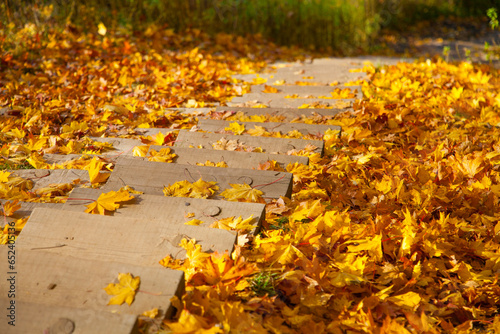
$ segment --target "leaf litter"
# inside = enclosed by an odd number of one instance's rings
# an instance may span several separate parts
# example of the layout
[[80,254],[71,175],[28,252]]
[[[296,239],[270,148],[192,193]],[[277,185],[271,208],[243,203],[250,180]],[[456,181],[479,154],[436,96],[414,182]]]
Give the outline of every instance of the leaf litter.
[[[500,169],[500,72],[485,65],[456,64],[430,60],[379,68],[366,67],[370,80],[362,83],[364,99],[355,103],[353,111],[334,117],[301,118],[293,121],[342,126],[341,134],[325,134],[325,156],[303,153],[310,156],[310,166],[290,165],[285,169],[294,174],[293,197],[268,201],[262,231],[231,254],[206,254],[194,239],[180,242],[188,255],[183,261],[166,257],[159,262],[166,267],[186,271],[187,294],[172,302],[179,310],[175,321],[165,322],[165,329],[185,333],[209,332],[340,333],[374,333],[500,332],[500,290],[498,282],[500,271]],[[153,48],[143,40],[120,33],[82,34],[78,31],[49,29],[37,32],[37,27],[29,25],[15,31],[2,30],[2,43],[17,46],[1,55],[2,70],[0,95],[1,117],[1,163],[11,167],[30,165],[36,168],[71,168],[88,169],[97,185],[114,166],[88,156],[111,150],[111,145],[90,140],[89,136],[134,137],[136,127],[191,128],[197,117],[166,109],[170,107],[204,107],[249,90],[229,76],[235,73],[247,73],[265,68],[266,60],[289,52],[267,44],[221,34],[213,44],[201,31],[193,30],[181,35],[159,29],[150,32]],[[52,187],[60,192],[33,193],[31,181],[1,171],[0,196],[10,202],[2,208],[6,217],[17,209],[17,201],[59,201],[75,184]],[[260,116],[210,114],[212,118],[239,121],[281,121],[263,111]],[[46,164],[43,154],[82,154],[82,158],[64,165]],[[193,196],[209,197],[216,185],[191,184]],[[242,217],[217,223],[232,229],[251,226]],[[117,291],[120,301],[132,302],[137,283],[130,290]],[[151,160],[170,161],[169,151],[150,153]],[[234,128],[230,131],[263,133],[263,129]],[[283,169],[270,160],[259,169]],[[16,221],[16,233],[22,232],[26,219]],[[145,144],[167,143],[163,135]],[[118,200],[103,206],[116,207]],[[136,149],[138,156],[146,152]],[[5,228],[1,240],[8,235]]]

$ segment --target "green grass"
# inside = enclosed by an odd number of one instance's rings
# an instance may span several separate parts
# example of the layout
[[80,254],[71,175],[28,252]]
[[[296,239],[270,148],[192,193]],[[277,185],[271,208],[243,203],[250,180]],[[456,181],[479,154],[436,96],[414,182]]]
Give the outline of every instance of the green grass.
[[264,272],[260,272],[254,276],[251,280],[249,280],[252,291],[258,296],[263,296],[265,295],[272,296],[276,295],[275,284],[275,278],[280,275],[278,273]]
[[6,162],[2,163],[0,163],[0,170],[10,170],[29,169],[33,169],[35,168],[26,161],[24,161],[18,164],[10,164]]

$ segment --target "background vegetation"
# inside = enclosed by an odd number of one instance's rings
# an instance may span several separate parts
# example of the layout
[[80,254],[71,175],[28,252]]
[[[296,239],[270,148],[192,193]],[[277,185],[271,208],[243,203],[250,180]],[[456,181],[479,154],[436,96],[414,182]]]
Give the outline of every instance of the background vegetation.
[[403,30],[419,21],[436,19],[441,16],[467,17],[472,16],[485,16],[487,9],[495,6],[496,0],[297,0],[95,0],[2,0],[1,8],[2,22],[15,23],[18,28],[28,22],[43,23],[44,15],[43,11],[49,6],[52,10],[50,19],[62,23],[70,22],[85,29],[95,29],[100,21],[112,29],[123,27],[137,31],[144,29],[145,25],[154,24],[179,31],[189,28],[197,28],[210,33],[224,32],[241,35],[258,33],[282,45],[296,45],[309,48],[322,49],[369,50],[383,28],[390,28]]

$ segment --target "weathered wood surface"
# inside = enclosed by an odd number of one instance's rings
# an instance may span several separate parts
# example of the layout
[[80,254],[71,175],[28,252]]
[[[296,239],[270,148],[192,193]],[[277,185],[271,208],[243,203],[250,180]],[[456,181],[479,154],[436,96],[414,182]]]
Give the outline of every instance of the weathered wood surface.
[[[207,160],[216,163],[225,161],[229,168],[257,169],[260,163],[264,163],[269,160],[275,160],[283,169],[289,164],[299,163],[307,165],[309,160],[308,157],[292,155],[282,155],[262,153],[220,150],[176,147],[169,147],[172,153],[178,155],[173,162],[180,164],[195,165],[198,163],[206,163]],[[159,146],[153,145],[149,148],[157,151],[168,146]]]
[[214,195],[214,198],[219,199],[219,195],[223,190],[231,188],[229,184],[241,184],[246,183],[252,186],[258,186],[258,189],[264,192],[263,198],[278,198],[281,196],[290,196],[292,187],[292,174],[283,172],[252,170],[245,170],[233,168],[226,168],[184,165],[167,163],[144,161],[136,159],[119,159],[114,170],[107,182],[102,189],[105,191],[116,190],[126,185],[130,186],[137,190],[153,195],[163,195],[163,188],[176,182],[184,180],[194,182],[201,178],[205,181],[216,182],[219,189]]
[[222,138],[229,140],[236,140],[241,144],[251,148],[262,148],[264,153],[275,154],[287,154],[288,151],[304,149],[309,146],[315,146],[314,152],[322,154],[324,143],[322,140],[309,140],[284,138],[262,137],[246,135],[237,135],[210,133],[184,131],[180,131],[175,143],[175,147],[197,147],[201,144],[206,149],[212,149],[214,144],[215,144]]
[[[122,333],[139,334],[139,330],[136,315],[105,312],[98,310],[86,308],[77,308],[63,307],[55,305],[39,304],[28,302],[16,302],[16,327],[7,326],[5,321],[0,322],[0,333],[7,334],[26,334],[31,333],[64,334],[85,334],[89,333],[96,334]],[[5,310],[9,301],[0,298],[0,307]]]
[[[254,129],[257,125],[265,129],[269,132],[280,132],[283,134],[287,134],[288,132],[296,130],[304,135],[312,135],[321,136],[325,134],[327,130],[340,130],[340,126],[328,125],[323,125],[299,123],[289,123],[267,122],[236,122],[239,124],[244,125],[246,130]],[[198,126],[201,130],[212,132],[229,132],[224,129],[235,121],[229,121],[205,119],[199,121]]]
[[151,219],[143,217],[111,216],[93,215],[81,212],[37,208],[32,213],[25,227],[16,241],[17,246],[25,249],[38,250],[49,253],[69,256],[91,260],[126,263],[135,265],[159,267],[158,261],[169,255],[175,258],[185,258],[185,251],[179,244],[183,238],[196,239],[204,251],[224,253],[225,251],[232,252],[236,238],[236,234],[229,231],[201,226],[194,226],[181,224],[172,220],[170,213],[167,209],[162,217]]
[[114,150],[110,150],[103,153],[102,155],[111,156],[115,156],[121,154],[132,155],[132,151],[135,146],[142,145],[141,141],[137,139],[126,138],[104,137],[90,137],[92,140],[100,142],[105,142],[109,143],[113,145]]
[[356,100],[354,99],[336,99],[314,98],[286,98],[285,95],[280,94],[250,93],[240,97],[236,97],[226,104],[230,106],[247,106],[247,104],[253,105],[258,104],[263,104],[269,107],[299,108],[305,105],[314,105],[318,104],[322,107],[335,107],[341,109],[347,109],[351,108]]
[[354,99],[355,98],[359,99],[363,97],[361,86],[336,86],[325,85],[317,86],[310,86],[288,85],[266,85],[278,90],[278,93],[264,93],[265,89],[265,85],[251,85],[251,93],[261,93],[273,95],[274,94],[281,94],[292,95],[296,94],[300,96],[313,96],[317,97],[320,96],[324,96],[331,97],[331,93],[338,89],[342,90],[347,89],[351,90],[351,93],[355,95]]
[[[182,271],[170,270],[162,267],[142,266],[126,263],[103,261],[94,258],[88,259],[83,256],[77,257],[69,255],[54,254],[45,250],[25,248],[18,246],[16,250],[15,279],[16,292],[15,301],[21,305],[25,303],[33,304],[46,305],[48,309],[53,308],[85,309],[89,311],[88,316],[94,314],[104,318],[110,317],[110,321],[116,321],[115,314],[136,316],[147,310],[158,308],[162,317],[170,317],[174,311],[170,299],[175,295],[180,297],[184,291],[184,275]],[[110,283],[117,283],[118,273],[131,273],[134,277],[140,276],[140,290],[149,293],[137,292],[134,301],[130,306],[126,304],[118,305],[107,305],[111,297],[103,289]],[[23,321],[29,321],[34,315],[28,310],[17,309]],[[0,267],[3,273],[11,272],[6,265],[7,261],[0,261]],[[7,247],[1,247],[0,254],[3,259],[7,259]],[[6,299],[0,299],[3,310],[5,305]],[[6,321],[1,321],[0,326],[6,326]],[[42,333],[45,328],[41,327],[37,332]],[[31,309],[36,313],[37,307]]]
[[319,116],[324,117],[330,119],[345,110],[339,109],[310,109],[288,108],[261,108],[239,107],[229,107],[225,106],[223,107],[217,107],[215,112],[225,113],[227,118],[231,114],[235,115],[240,112],[245,116],[262,115],[266,115],[278,117],[283,119],[283,121],[289,121],[296,120],[303,116],[309,118],[313,118]]
[[[6,217],[2,217],[8,222],[14,221],[21,218],[25,218],[29,217],[34,209],[38,207],[40,208],[62,209],[65,203],[47,203],[25,202],[19,202],[19,205],[21,205],[21,208],[15,211],[12,216]],[[0,200],[0,204],[4,205],[3,204],[7,202],[7,200]]]
[[[217,220],[230,217],[241,217],[245,219],[253,215],[256,230],[260,227],[265,215],[265,205],[260,203],[234,202],[206,199],[157,196],[155,195],[137,194],[133,200],[124,203],[114,212],[110,214],[115,217],[123,217],[142,218],[146,220],[165,220],[168,216],[168,224],[172,224],[184,226],[184,223],[192,219],[197,219],[205,222],[200,225],[207,227]],[[88,200],[96,200],[103,191],[99,189],[81,188],[77,188],[71,192],[70,197],[73,200],[68,200],[62,207],[63,210],[83,212],[91,201]]]
[[19,176],[25,179],[31,180],[33,183],[33,190],[34,190],[46,187],[52,184],[71,183],[76,180],[80,179],[80,183],[89,183],[89,175],[88,171],[84,170],[74,169],[58,169],[54,170],[46,169],[31,169],[27,170],[16,170],[12,172],[11,176]]

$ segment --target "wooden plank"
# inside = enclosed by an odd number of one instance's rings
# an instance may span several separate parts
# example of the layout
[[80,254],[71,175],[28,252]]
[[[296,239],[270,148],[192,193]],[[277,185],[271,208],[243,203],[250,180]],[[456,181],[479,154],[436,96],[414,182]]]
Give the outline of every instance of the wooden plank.
[[[256,126],[260,126],[270,132],[281,132],[282,134],[286,134],[291,131],[297,130],[304,135],[312,135],[321,136],[325,134],[327,130],[340,130],[340,126],[329,125],[297,123],[262,122],[236,122],[243,125],[244,125],[246,130],[254,129]],[[230,121],[206,119],[203,119],[198,121],[198,127],[202,130],[209,132],[232,133],[224,130],[235,121]]]
[[161,132],[163,135],[167,135],[169,133],[174,131],[178,131],[178,129],[160,128],[135,128],[134,130],[138,135],[147,136],[156,136],[157,134]]
[[357,58],[331,58],[315,59],[310,63],[276,64],[277,71],[272,73],[246,74],[233,76],[234,78],[246,81],[252,81],[257,77],[268,79],[267,83],[271,84],[277,81],[283,81],[287,84],[294,84],[297,82],[304,82],[312,84],[318,84],[322,85],[329,84],[336,82],[344,83],[350,81],[367,78],[366,73],[362,72],[352,72],[351,69],[362,68],[364,60],[378,61],[374,58],[368,59]]
[[56,165],[71,161],[80,159],[82,156],[86,156],[90,157],[91,160],[93,156],[94,155],[88,154],[66,154],[68,155],[60,154],[44,154],[43,158],[46,163],[49,164],[56,164]]
[[319,104],[326,107],[333,107],[341,109],[347,109],[352,108],[353,104],[356,100],[354,99],[335,99],[313,98],[287,98],[283,95],[275,94],[257,94],[249,93],[240,97],[236,97],[227,103],[230,106],[242,107],[247,106],[252,106],[258,104],[263,104],[269,107],[275,107],[298,108],[306,104],[311,105]]
[[[65,205],[62,203],[46,203],[26,202],[19,202],[19,205],[21,205],[21,208],[15,211],[12,216],[7,217],[3,217],[3,220],[9,222],[14,221],[18,219],[25,218],[29,217],[34,209],[38,207],[43,208],[47,208],[62,209]],[[7,200],[0,200],[0,204],[4,205],[3,204],[7,202]]]
[[137,139],[126,138],[110,137],[88,137],[95,141],[101,142],[105,142],[109,143],[113,145],[114,150],[104,152],[102,155],[107,155],[111,156],[116,155],[121,153],[127,155],[132,155],[132,151],[135,146],[142,145],[141,141]]
[[[185,225],[183,224],[192,219],[197,219],[204,222],[201,226],[207,227],[217,220],[232,217],[241,217],[245,219],[253,215],[255,227],[252,234],[256,234],[259,230],[261,224],[265,217],[265,205],[260,203],[232,202],[206,199],[192,198],[169,197],[143,194],[138,194],[134,200],[125,203],[111,214],[116,217],[122,217],[139,218],[157,220],[164,220],[166,215],[169,217],[169,224]],[[71,191],[70,198],[83,200],[70,200],[65,203],[62,208],[64,210],[82,212],[86,209],[86,206],[91,202],[87,199],[96,200],[103,191],[99,189],[82,188],[78,188]]]
[[229,184],[241,184],[246,183],[253,186],[258,186],[258,189],[264,192],[263,198],[278,198],[281,196],[290,196],[292,187],[292,174],[283,172],[252,170],[246,170],[243,174],[241,169],[183,165],[167,163],[144,161],[136,159],[119,159],[107,183],[101,188],[105,191],[116,190],[126,185],[132,186],[135,189],[153,195],[163,195],[163,188],[176,182],[184,180],[194,182],[201,178],[205,181],[216,182],[219,189],[212,198],[220,199],[219,195],[223,190],[231,188]]
[[[45,250],[31,250],[18,246],[16,241],[16,253],[15,274],[8,274],[15,280],[15,302],[38,304],[50,307],[55,307],[93,310],[89,314],[100,314],[106,318],[111,314],[131,315],[136,316],[154,308],[158,308],[160,317],[167,318],[173,316],[174,309],[169,300],[174,296],[182,297],[185,287],[184,275],[182,271],[172,270],[162,267],[142,266],[126,263],[103,261],[96,259],[87,259],[82,256],[76,257],[52,253]],[[117,283],[118,273],[129,273],[136,277],[140,277],[140,291],[136,293],[134,301],[130,306],[126,303],[121,305],[107,305],[111,297],[103,289],[110,283]],[[0,261],[0,267],[3,273],[13,272],[7,268],[7,261]],[[7,258],[7,247],[1,247],[0,255],[3,260]],[[21,315],[25,319],[30,319],[31,313]]]
[[89,183],[89,175],[88,171],[84,170],[72,169],[57,169],[53,170],[45,169],[33,169],[29,170],[16,170],[12,172],[12,176],[17,176],[33,181],[33,190],[46,187],[52,184],[71,183],[79,178],[81,183]]
[[96,215],[92,215],[82,212],[36,208],[32,213],[25,227],[16,240],[16,246],[34,250],[41,250],[45,252],[94,260],[125,263],[144,266],[160,267],[158,261],[169,255],[175,258],[185,258],[186,251],[178,245],[183,238],[196,239],[204,251],[224,253],[225,251],[232,252],[236,238],[236,234],[229,231],[207,227],[186,225],[173,222],[168,211],[156,219],[146,219],[142,217],[127,217],[123,215],[119,217]]
[[[292,95],[296,94],[300,96],[314,96],[316,97],[321,96],[325,96],[330,97],[332,92],[339,89],[341,90],[348,89],[355,95],[355,98],[359,99],[363,97],[361,86],[345,86],[341,85],[335,86],[326,85],[316,86],[285,85],[267,85],[278,90],[278,94]],[[251,93],[277,94],[277,93],[264,93],[265,85],[251,85]]]
[[[299,163],[307,165],[309,160],[308,157],[292,155],[282,155],[263,153],[220,150],[178,147],[169,147],[177,156],[173,162],[180,164],[195,165],[198,163],[205,163],[207,160],[216,163],[225,161],[229,168],[257,169],[260,163],[264,163],[269,160],[274,160],[284,169],[289,164]],[[149,148],[157,151],[168,146],[159,146],[153,145]]]
[[[15,327],[8,325],[4,318],[0,323],[0,332],[7,334],[44,333],[52,334],[56,333],[63,334],[67,333],[80,334],[90,333],[95,334],[123,333],[132,334],[139,334],[138,324],[136,315],[122,314],[116,314],[93,309],[71,308],[54,305],[38,304],[27,302],[16,302],[16,318]],[[4,311],[8,306],[9,300],[5,299],[0,299],[0,306]]]
[[300,117],[309,118],[313,117],[317,115],[324,117],[328,119],[332,119],[336,115],[344,111],[345,110],[339,109],[309,109],[287,108],[261,108],[239,107],[229,107],[225,106],[223,107],[217,107],[216,110],[217,113],[223,113],[225,118],[230,117],[239,113],[245,116],[266,115],[282,118],[283,121],[291,121]]
[[315,146],[314,152],[322,154],[324,143],[322,140],[310,140],[283,138],[264,137],[245,135],[237,135],[210,133],[183,131],[180,131],[176,141],[174,147],[197,147],[201,144],[206,149],[213,149],[213,145],[223,138],[227,140],[237,140],[239,144],[240,144],[250,148],[248,149],[261,147],[265,153],[274,154],[287,154],[287,152],[294,150],[300,150],[311,146]]

